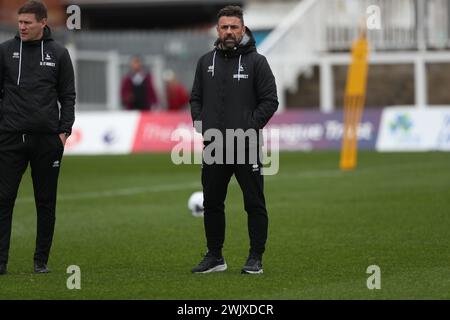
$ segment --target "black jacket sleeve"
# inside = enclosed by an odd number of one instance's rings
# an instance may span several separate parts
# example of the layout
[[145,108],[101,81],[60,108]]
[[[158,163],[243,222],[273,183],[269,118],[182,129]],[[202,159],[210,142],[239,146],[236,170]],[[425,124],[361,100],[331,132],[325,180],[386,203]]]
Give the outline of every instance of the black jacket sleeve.
[[274,76],[266,59],[263,55],[256,61],[255,70],[255,87],[257,99],[257,106],[253,113],[251,128],[262,129],[274,114],[278,107],[278,103],[277,90]]
[[3,99],[4,83],[4,60],[3,47],[0,43],[0,103],[1,103]]
[[71,59],[69,53],[67,49],[65,49],[60,62],[60,68],[58,78],[57,92],[58,94],[58,100],[61,106],[60,115],[59,132],[66,132],[70,134],[72,130],[72,126],[74,122],[75,118],[74,110],[76,94],[75,92],[75,88],[74,71]]
[[202,72],[201,68],[202,60],[201,58],[198,62],[195,74],[195,76],[190,99],[191,111],[192,120],[194,121],[199,120],[200,115],[202,111],[202,98],[203,94],[202,83]]

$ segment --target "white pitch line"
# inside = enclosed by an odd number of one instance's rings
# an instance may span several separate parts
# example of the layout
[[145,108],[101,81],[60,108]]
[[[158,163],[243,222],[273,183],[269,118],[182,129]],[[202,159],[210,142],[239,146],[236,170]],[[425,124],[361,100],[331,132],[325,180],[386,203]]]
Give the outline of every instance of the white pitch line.
[[[127,196],[144,193],[155,193],[169,191],[181,190],[192,187],[201,187],[199,182],[197,183],[188,183],[178,184],[164,185],[149,187],[140,187],[111,190],[95,192],[86,192],[82,193],[66,194],[58,195],[57,201],[76,200],[110,197],[121,196]],[[34,202],[34,197],[25,197],[23,198],[18,198],[16,203],[30,203]]]
[[[201,188],[200,180],[199,182],[163,185],[148,187],[139,187],[127,188],[112,190],[99,191],[68,194],[62,194],[58,195],[57,201],[83,200],[86,199],[103,198],[119,196],[128,196],[146,193],[156,193],[170,191],[182,190],[188,188]],[[302,178],[334,177],[340,176],[343,174],[337,170],[318,170],[316,171],[308,171],[291,174],[280,174],[269,176],[265,176],[265,179],[269,178],[269,180],[283,179]],[[24,197],[16,199],[16,203],[34,203],[34,197]],[[231,184],[235,183],[232,179]]]

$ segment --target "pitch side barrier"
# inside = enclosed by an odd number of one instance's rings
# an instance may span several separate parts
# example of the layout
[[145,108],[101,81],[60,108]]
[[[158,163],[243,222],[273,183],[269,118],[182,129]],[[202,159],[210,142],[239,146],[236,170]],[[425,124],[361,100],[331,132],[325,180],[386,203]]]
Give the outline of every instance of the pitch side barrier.
[[[153,112],[143,113],[131,111],[111,111],[107,112],[77,112],[72,135],[66,144],[65,155],[89,155],[122,154],[153,152],[171,152],[175,150],[196,153],[201,153],[203,145],[201,134],[195,132],[189,112]],[[390,107],[383,109],[366,109],[358,127],[358,150],[397,151],[450,151],[450,107],[429,107],[420,109],[413,107]],[[280,151],[340,150],[343,128],[343,116],[342,111],[323,113],[319,111],[288,111],[275,115],[263,130],[264,146],[269,150],[275,147]]]

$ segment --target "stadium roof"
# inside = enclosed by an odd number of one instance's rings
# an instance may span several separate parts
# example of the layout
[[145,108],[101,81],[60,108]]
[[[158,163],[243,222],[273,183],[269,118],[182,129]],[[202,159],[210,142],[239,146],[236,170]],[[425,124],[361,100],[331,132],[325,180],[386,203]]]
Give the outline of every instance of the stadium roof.
[[231,3],[241,5],[245,2],[243,0],[135,0],[125,1],[121,0],[61,0],[67,5],[74,4],[80,6],[83,14],[83,29],[88,30],[141,29],[168,29],[191,28],[202,28],[215,23],[216,15],[220,8]]

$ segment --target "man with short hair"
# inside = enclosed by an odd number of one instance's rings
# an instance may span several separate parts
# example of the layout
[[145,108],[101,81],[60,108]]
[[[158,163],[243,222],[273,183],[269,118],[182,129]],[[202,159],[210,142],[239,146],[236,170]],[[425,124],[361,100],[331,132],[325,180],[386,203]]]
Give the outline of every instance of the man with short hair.
[[[227,6],[219,11],[217,26],[218,37],[214,50],[202,56],[198,62],[191,97],[191,114],[195,124],[201,122],[202,134],[211,129],[219,130],[224,136],[227,130],[258,131],[263,128],[277,110],[278,104],[277,92],[274,77],[265,57],[257,53],[254,38],[250,30],[244,25],[242,8],[236,6]],[[208,163],[205,159],[205,151],[210,141],[205,141],[202,169],[202,181],[204,196],[204,224],[208,251],[204,258],[191,272],[196,273],[206,273],[226,270],[227,266],[222,254],[225,232],[224,202],[226,197],[228,183],[234,173],[243,193],[245,209],[248,215],[248,229],[250,240],[249,256],[241,272],[249,274],[259,274],[263,272],[262,261],[267,236],[268,222],[263,186],[262,168],[258,153],[257,162],[251,162],[251,151],[259,150],[261,142],[260,135],[256,134],[258,148],[250,148],[249,142],[245,146],[245,150],[229,146],[227,141],[224,147],[225,154],[231,152],[239,158],[242,153],[250,152],[249,157],[245,156],[245,163]]]
[[47,266],[54,232],[57,184],[65,142],[71,131],[74,120],[75,91],[73,66],[67,49],[53,41],[47,22],[47,9],[43,3],[36,1],[29,1],[18,10],[18,23],[19,31],[15,38],[0,44],[0,274],[6,274],[10,243],[13,209],[22,175],[30,162],[37,214],[37,228],[36,247],[34,257],[34,270],[37,274],[50,272]]

